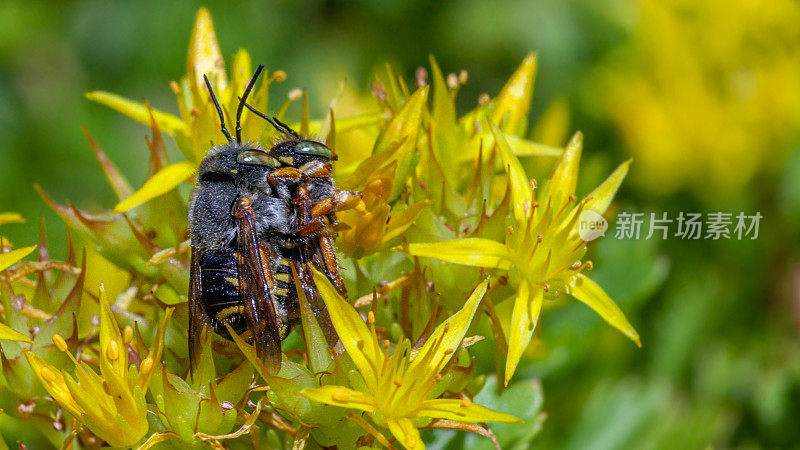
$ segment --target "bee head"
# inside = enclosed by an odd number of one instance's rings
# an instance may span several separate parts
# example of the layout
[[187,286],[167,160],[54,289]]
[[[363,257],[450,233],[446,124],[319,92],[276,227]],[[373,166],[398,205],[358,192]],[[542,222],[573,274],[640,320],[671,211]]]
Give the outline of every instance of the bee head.
[[328,147],[321,143],[316,141],[303,139],[288,139],[275,145],[270,149],[269,154],[285,165],[296,167],[300,167],[309,162],[314,161],[320,161],[327,163],[337,158]]
[[271,155],[257,144],[247,143],[239,144],[234,141],[214,147],[202,162],[199,171],[199,179],[201,183],[221,181],[234,182],[238,184],[248,184],[254,186],[263,186],[266,182],[266,177],[275,169],[283,165],[279,160]]

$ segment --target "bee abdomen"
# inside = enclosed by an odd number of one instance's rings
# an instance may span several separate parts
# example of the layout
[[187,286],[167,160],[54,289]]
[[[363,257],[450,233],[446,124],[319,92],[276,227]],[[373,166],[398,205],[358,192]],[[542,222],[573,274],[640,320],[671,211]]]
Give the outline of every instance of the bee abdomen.
[[225,324],[229,324],[237,334],[242,334],[248,329],[243,312],[243,306],[239,292],[239,285],[235,254],[231,251],[216,251],[206,253],[200,263],[202,290],[200,301],[211,326],[215,332],[228,338],[229,334]]

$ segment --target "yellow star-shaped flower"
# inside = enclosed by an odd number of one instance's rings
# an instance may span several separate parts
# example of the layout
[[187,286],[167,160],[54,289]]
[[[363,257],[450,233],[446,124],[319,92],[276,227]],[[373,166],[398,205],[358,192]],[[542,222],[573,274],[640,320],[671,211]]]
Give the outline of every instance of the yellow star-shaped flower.
[[337,294],[325,277],[315,273],[315,281],[325,302],[333,324],[347,352],[363,378],[364,389],[358,390],[343,386],[333,385],[305,389],[301,392],[305,397],[319,402],[368,412],[378,425],[388,428],[401,444],[409,449],[425,448],[414,420],[421,418],[440,418],[466,422],[498,422],[519,423],[519,419],[507,414],[494,411],[466,400],[456,399],[426,398],[434,386],[441,378],[440,373],[460,345],[489,284],[485,280],[473,292],[462,309],[438,326],[425,343],[418,351],[411,351],[407,342],[397,346],[392,354],[378,341],[375,330],[373,313],[368,314],[368,327],[354,308]]
[[457,239],[433,243],[418,243],[409,245],[407,253],[461,264],[508,271],[518,286],[510,324],[508,350],[505,371],[505,384],[510,381],[523,352],[531,338],[540,313],[545,294],[554,295],[566,292],[591,307],[608,322],[640,345],[639,336],[620,310],[598,284],[580,272],[592,264],[580,262],[586,251],[586,243],[578,233],[579,219],[583,211],[590,210],[600,214],[605,212],[628,170],[629,162],[623,163],[597,188],[588,196],[576,204],[575,192],[583,138],[579,132],[574,136],[559,159],[546,185],[535,195],[536,186],[526,176],[521,164],[498,129],[492,125],[499,152],[508,173],[513,205],[510,230],[505,243],[483,238]]

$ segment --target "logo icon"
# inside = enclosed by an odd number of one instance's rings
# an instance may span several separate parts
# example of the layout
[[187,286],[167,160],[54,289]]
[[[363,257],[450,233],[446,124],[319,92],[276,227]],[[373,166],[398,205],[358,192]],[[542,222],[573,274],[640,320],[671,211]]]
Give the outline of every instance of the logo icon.
[[591,210],[585,210],[580,213],[578,224],[578,233],[581,239],[588,242],[605,235],[605,233],[608,228],[608,221],[600,214]]

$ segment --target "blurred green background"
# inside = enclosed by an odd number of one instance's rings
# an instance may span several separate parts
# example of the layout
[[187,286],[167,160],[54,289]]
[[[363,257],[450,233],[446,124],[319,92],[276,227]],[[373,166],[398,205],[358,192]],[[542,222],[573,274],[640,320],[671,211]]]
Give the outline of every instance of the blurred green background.
[[[540,338],[518,378],[541,378],[547,417],[534,445],[547,448],[726,448],[793,447],[800,441],[800,123],[800,7],[795,1],[597,1],[584,0],[400,2],[352,1],[243,2],[233,8],[228,2],[99,1],[47,2],[3,0],[0,11],[0,211],[20,211],[30,222],[5,226],[2,233],[19,247],[37,241],[36,218],[44,217],[55,258],[63,253],[63,226],[32,189],[37,182],[59,202],[70,201],[87,210],[113,207],[114,199],[81,132],[83,125],[135,184],[143,182],[147,169],[146,128],[82,97],[88,90],[103,89],[173,112],[177,110],[167,83],[183,75],[190,28],[199,6],[210,8],[227,63],[238,47],[248,47],[255,61],[286,71],[290,78],[276,89],[308,87],[314,115],[321,116],[339,81],[346,76],[349,86],[367,93],[373,74],[387,61],[410,80],[432,52],[445,72],[469,71],[469,82],[459,92],[460,113],[470,109],[482,92],[495,94],[529,50],[540,54],[531,126],[544,117],[570,132],[584,131],[585,145],[581,182],[584,194],[619,162],[634,156],[631,173],[618,197],[617,212],[704,212],[763,214],[758,240],[617,240],[610,234],[594,246],[595,278],[618,303],[641,334],[644,346],[639,350],[577,302],[543,317]],[[567,137],[558,134],[542,137],[560,146]]]

